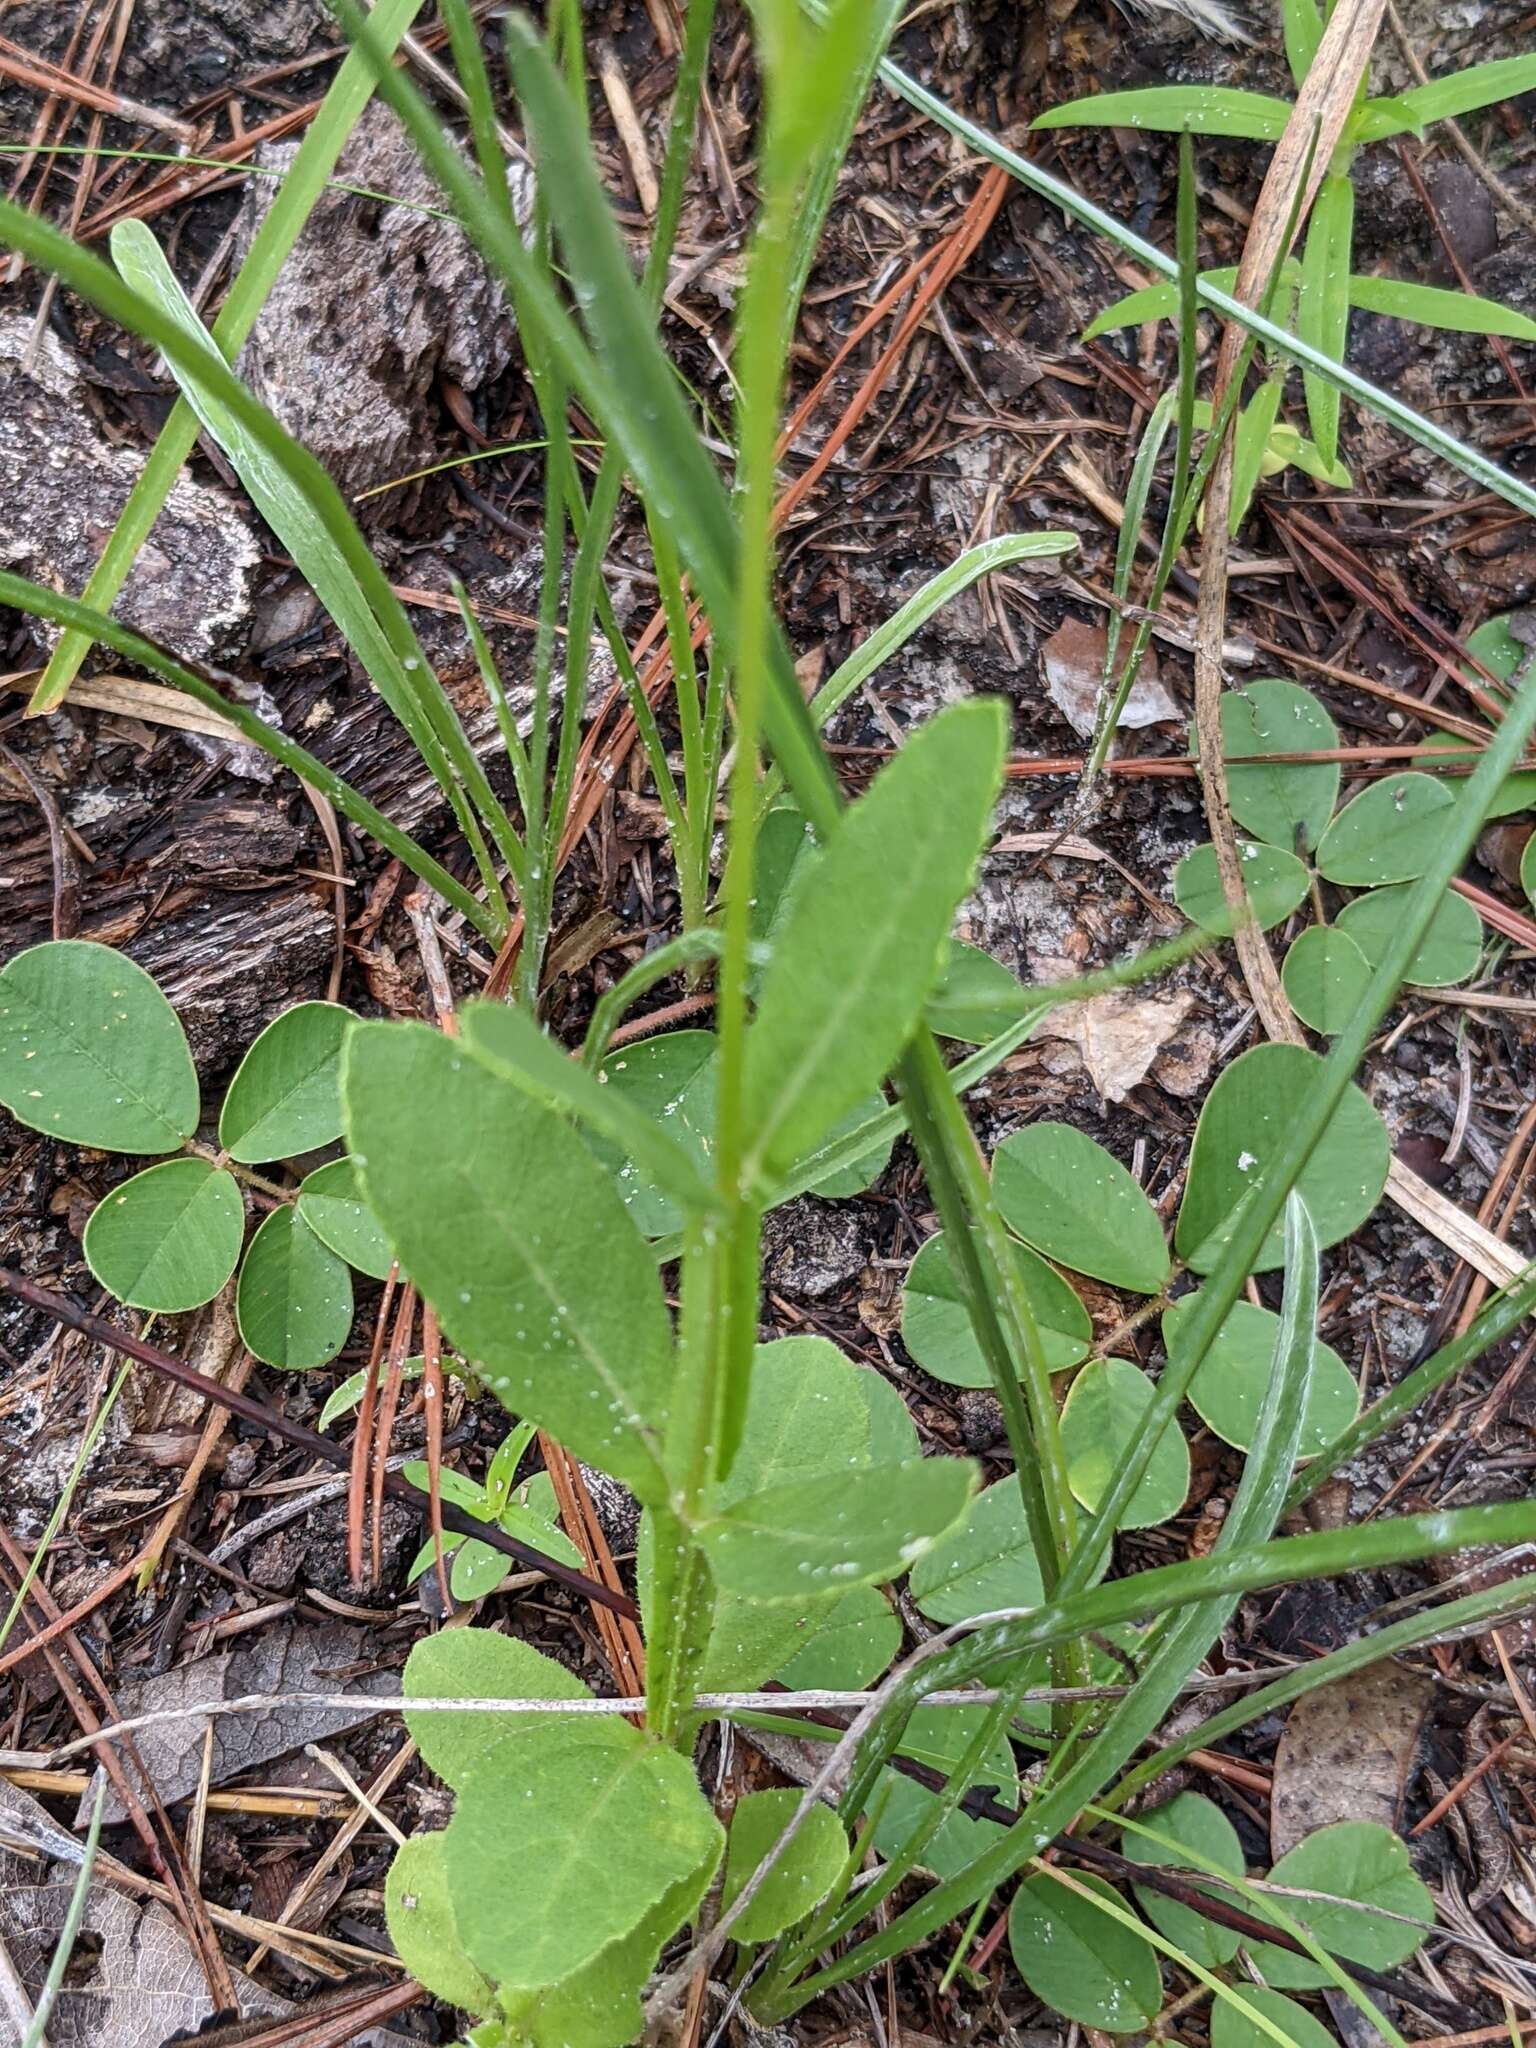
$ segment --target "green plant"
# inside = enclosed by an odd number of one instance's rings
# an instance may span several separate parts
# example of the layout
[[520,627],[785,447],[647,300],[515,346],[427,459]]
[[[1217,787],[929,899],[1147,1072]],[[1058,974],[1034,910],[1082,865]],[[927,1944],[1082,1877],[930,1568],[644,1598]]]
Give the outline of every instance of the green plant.
[[[1350,1076],[1536,719],[1536,691],[1522,678],[1329,1056],[1261,1047],[1227,1070],[1204,1112],[1174,1246],[1201,1275],[1156,1386],[1123,1360],[1088,1360],[1063,1414],[1050,1376],[1079,1365],[1092,1333],[1054,1259],[1154,1294],[1172,1277],[1163,1229],[1134,1180],[1075,1134],[1023,1132],[987,1174],[958,1097],[1068,991],[1024,991],[948,939],[991,822],[1005,735],[998,705],[955,706],[912,735],[856,805],[844,806],[770,607],[774,439],[793,303],[852,115],[878,60],[890,13],[845,0],[818,29],[771,0],[756,13],[767,106],[757,162],[761,203],[738,324],[735,498],[704,455],[602,196],[576,95],[527,23],[510,24],[510,63],[549,209],[530,251],[498,192],[483,73],[460,7],[447,9],[476,120],[477,177],[355,20],[386,96],[518,304],[548,392],[562,381],[592,413],[705,611],[729,694],[733,763],[722,915],[687,958],[718,960],[718,1033],[638,1059],[611,1053],[612,1004],[577,1061],[540,1029],[532,1001],[469,1004],[454,1039],[416,1023],[353,1023],[338,1034],[348,1172],[310,1201],[356,1202],[503,1405],[628,1486],[644,1507],[638,1570],[648,1673],[643,1727],[609,1714],[556,1662],[496,1632],[452,1628],[416,1646],[405,1673],[408,1724],[426,1762],[456,1794],[452,1822],[401,1846],[386,1885],[390,1930],[406,1967],[473,2018],[476,2044],[623,2043],[641,2032],[646,1984],[724,1863],[719,1916],[648,1995],[653,2024],[727,1941],[762,1967],[749,1994],[761,2018],[779,2018],[978,1906],[1085,1818],[1097,1825],[1182,1752],[1177,1738],[1141,1756],[1246,1591],[1536,1535],[1528,1502],[1273,1541],[1283,1508],[1402,1412],[1403,1389],[1329,1437],[1315,1406],[1320,1248],[1349,1234],[1374,1203],[1386,1141]],[[1016,1472],[982,1491],[970,1460],[925,1455],[888,1383],[819,1338],[757,1344],[760,1219],[774,1200],[865,1164],[899,1127],[911,1131],[944,1226],[942,1266],[929,1255],[924,1313],[963,1338],[1002,1403]],[[1212,1555],[1102,1583],[1115,1532],[1181,1493],[1177,1408],[1225,1346],[1250,1389],[1242,1483]],[[763,1718],[762,1699],[701,1708],[698,1696],[770,1679],[861,1695],[808,1794],[753,1796],[721,1827],[691,1756],[709,1713]],[[30,1009],[0,1035],[0,1097],[36,1127],[70,1136],[49,1092],[93,1064],[104,1004],[34,997],[95,949],[40,948],[11,965]],[[310,513],[319,487],[186,327],[8,211],[7,231],[139,328],[276,463]],[[1201,1728],[1203,1742],[1361,1662],[1511,1610],[1524,1595],[1504,1585],[1413,1618],[1284,1677]],[[130,1075],[155,1120],[104,1127],[127,1149],[173,1150],[190,1139],[199,1107],[160,1019],[153,1068]],[[1508,1331],[1536,1297],[1530,1276],[1412,1378],[1419,1398]],[[1175,1937],[1090,1885],[1091,1909],[1205,1977],[1190,1928]],[[139,652],[94,612],[5,576],[0,595]],[[1251,1273],[1284,1268],[1281,1315],[1256,1338],[1233,1315]],[[902,1579],[941,1633],[910,1658],[883,1588]],[[1338,1984],[1346,1974],[1278,1902],[1243,1899]],[[269,1144],[289,1104],[251,1085],[235,1142]],[[1100,1174],[1104,1204],[1050,1202],[1062,1159]],[[972,1793],[1017,1785],[1017,1745],[1043,1763],[1022,1813]],[[1359,1961],[1358,1932],[1350,1872],[1323,1939]],[[1152,1979],[1117,1938],[1128,2007],[1146,2017]],[[1275,2016],[1220,1979],[1222,2003],[1273,2039]],[[947,1069],[931,1033],[956,1029],[983,1050]],[[795,804],[766,810],[760,741]],[[1031,1699],[1102,1678],[1108,1657],[1115,1697]],[[571,7],[554,9],[557,54],[574,59]],[[678,1258],[675,1318],[656,1267]],[[1174,1846],[1196,1870],[1204,1836]],[[859,1882],[871,1842],[886,1860]]]
[[[1221,722],[1233,818],[1253,837],[1239,842],[1248,911],[1263,929],[1284,924],[1311,895],[1318,917],[1292,940],[1281,967],[1285,995],[1305,1025],[1331,1036],[1349,1019],[1396,930],[1412,883],[1430,866],[1439,827],[1455,806],[1454,784],[1431,771],[1461,767],[1467,743],[1451,738],[1429,742],[1417,757],[1424,765],[1369,782],[1334,815],[1343,773],[1337,760],[1299,761],[1286,756],[1337,752],[1339,736],[1330,716],[1313,694],[1287,679],[1268,677],[1222,695]],[[1405,982],[1430,989],[1463,983],[1477,972],[1485,950],[1481,920],[1471,900],[1447,888],[1405,969]],[[1215,933],[1230,933],[1231,922],[1210,846],[1199,847],[1181,861],[1174,875],[1174,897],[1191,921]],[[1497,618],[1478,630],[1468,649],[1504,681],[1513,674],[1520,649]],[[1508,816],[1536,807],[1536,780],[1518,773],[1502,783],[1489,815]],[[1327,922],[1321,883],[1353,891]]]
[[[1536,88],[1536,56],[1480,63],[1390,98],[1359,97],[1319,186],[1299,259],[1287,256],[1277,271],[1272,318],[1323,356],[1342,359],[1351,309],[1371,311],[1432,328],[1536,341],[1536,323],[1516,310],[1477,295],[1351,272],[1355,199],[1350,168],[1362,145],[1422,130]],[[1309,365],[1302,372],[1311,439],[1278,419],[1287,360],[1279,350],[1269,353],[1264,381],[1243,409],[1235,440],[1231,524],[1234,534],[1245,517],[1260,477],[1294,465],[1323,482],[1347,487],[1350,476],[1339,460],[1340,388]],[[1088,96],[1050,109],[1032,124],[1042,130],[1094,125],[1277,142],[1291,114],[1291,102],[1254,91],[1207,85],[1175,85]],[[1096,317],[1085,332],[1085,340],[1133,324],[1179,316],[1179,285],[1164,282],[1133,292]],[[1314,0],[1282,0],[1286,55],[1297,91],[1304,85],[1322,37],[1323,18]],[[1205,272],[1204,282],[1228,294],[1236,279],[1235,268]]]
[[[548,1472],[538,1471],[520,1485],[515,1483],[516,1471],[536,1432],[534,1424],[524,1423],[511,1430],[493,1457],[481,1484],[448,1469],[438,1475],[442,1495],[478,1520],[494,1523],[529,1547],[579,1569],[584,1559],[558,1526],[558,1509]],[[508,1576],[506,1555],[475,1539],[449,1537],[442,1546],[449,1565],[449,1586],[456,1601],[472,1602],[495,1592]],[[407,1571],[408,1584],[434,1568],[436,1541],[426,1542]],[[403,1468],[405,1477],[425,1493],[431,1493],[430,1474],[426,1462],[411,1462]]]

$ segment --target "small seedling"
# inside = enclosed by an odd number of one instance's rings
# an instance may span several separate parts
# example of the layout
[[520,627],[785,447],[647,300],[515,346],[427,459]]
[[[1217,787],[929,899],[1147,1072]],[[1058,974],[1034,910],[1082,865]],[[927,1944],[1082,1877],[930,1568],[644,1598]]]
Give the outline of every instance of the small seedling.
[[[450,1469],[439,1473],[441,1495],[478,1520],[493,1523],[529,1547],[580,1570],[585,1560],[558,1526],[558,1508],[548,1472],[538,1472],[518,1486],[515,1473],[536,1432],[534,1424],[522,1423],[511,1431],[493,1457],[482,1485]],[[470,1604],[497,1591],[509,1574],[506,1555],[472,1538],[445,1538],[442,1550],[449,1563],[449,1585],[455,1600]],[[435,1567],[436,1543],[430,1540],[420,1550],[406,1575],[411,1584]],[[403,1468],[405,1478],[429,1494],[430,1474],[425,1462],[411,1462]]]

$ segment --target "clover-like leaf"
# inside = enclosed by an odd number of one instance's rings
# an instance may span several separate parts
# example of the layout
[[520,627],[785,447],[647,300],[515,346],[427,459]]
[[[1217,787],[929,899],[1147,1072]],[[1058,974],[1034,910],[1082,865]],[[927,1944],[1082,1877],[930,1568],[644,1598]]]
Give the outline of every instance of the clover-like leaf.
[[1161,2006],[1161,1978],[1156,1951],[1142,1936],[1092,1903],[1085,1890],[1123,1907],[1118,1894],[1101,1878],[1073,1874],[1070,1885],[1044,1872],[1021,1885],[1015,1893],[1008,1919],[1009,1943],[1016,1964],[1030,1992],[1056,2012],[1080,2025],[1113,2033],[1135,2033],[1148,2027]]
[[[1259,841],[1239,842],[1239,859],[1249,915],[1264,930],[1282,923],[1307,898],[1308,869],[1294,855]],[[1235,924],[1224,894],[1214,846],[1208,843],[1195,848],[1178,863],[1173,882],[1175,901],[1191,922],[1216,935],[1229,937]]]
[[[825,1899],[847,1861],[849,1845],[842,1825],[831,1808],[819,1803],[813,1807],[731,1930],[734,1938],[746,1943],[768,1942],[802,1920]],[[721,1901],[721,1915],[727,1913],[796,1813],[803,1794],[793,1787],[750,1792],[738,1799],[730,1824]]]
[[977,1046],[1008,1029],[1022,1014],[1029,1000],[1019,980],[1003,963],[978,947],[951,939],[940,979],[926,1006],[926,1019],[935,1034]]
[[236,1318],[244,1344],[263,1362],[284,1369],[305,1370],[327,1363],[345,1344],[353,1317],[352,1285],[348,1265],[317,1237],[293,1206],[287,1204],[270,1212],[252,1238],[236,1288]]
[[[712,1180],[717,1071],[715,1034],[701,1030],[687,1030],[656,1036],[611,1052],[599,1069],[605,1086],[623,1094],[638,1110],[655,1120],[689,1153],[705,1177]],[[612,1168],[620,1195],[638,1227],[649,1237],[662,1237],[682,1229],[685,1219],[676,1201],[610,1141],[588,1132],[585,1138],[596,1156]]]
[[[1176,1247],[1197,1273],[1212,1270],[1228,1240],[1238,1208],[1277,1153],[1323,1061],[1309,1049],[1283,1044],[1262,1044],[1241,1055],[1223,1071],[1208,1094],[1198,1122],[1175,1237]],[[1346,1238],[1373,1210],[1385,1185],[1391,1152],[1384,1123],[1363,1093],[1350,1083],[1296,1183],[1323,1248]],[[1278,1222],[1267,1236],[1253,1270],[1269,1270],[1283,1263],[1283,1228]]]
[[[1285,1892],[1278,1903],[1335,1957],[1380,1971],[1397,1967],[1415,1953],[1425,1937],[1420,1928],[1404,1922],[1434,1922],[1433,1896],[1414,1870],[1406,1844],[1391,1829],[1374,1822],[1342,1821],[1315,1831],[1277,1861],[1268,1881]],[[1282,1989],[1321,1988],[1333,1980],[1312,1958],[1262,1943],[1254,1945],[1254,1960],[1267,1981]]]
[[276,1017],[250,1046],[229,1087],[220,1116],[219,1143],[235,1160],[252,1163],[281,1159],[328,1144],[340,1134],[343,1123],[338,1081],[341,1049],[353,1020],[350,1012],[336,1004],[314,1001],[299,1004]]
[[1341,771],[1337,762],[1244,761],[1240,757],[1322,752],[1338,747],[1339,734],[1331,716],[1311,692],[1284,678],[1262,678],[1222,694],[1220,715],[1223,752],[1227,762],[1229,804],[1236,822],[1258,838],[1289,853],[1311,851],[1326,829],[1337,801]]
[[345,1157],[315,1169],[302,1181],[297,1200],[298,1213],[323,1243],[354,1268],[375,1279],[386,1279],[394,1258],[382,1230],[362,1196],[354,1163]]
[[436,1308],[451,1339],[514,1414],[536,1420],[575,1452],[620,1479],[644,1501],[667,1496],[658,1450],[672,1376],[672,1330],[653,1260],[605,1170],[563,1119],[440,1033],[419,1024],[355,1025],[343,1056],[343,1087],[352,1152],[366,1199],[406,1271]]
[[1045,1122],[1028,1126],[999,1145],[993,1162],[993,1186],[998,1205],[1009,1227],[1030,1246],[1060,1264],[1115,1286],[1154,1295],[1168,1279],[1169,1259],[1160,1221],[1143,1189],[1113,1155],[1076,1128],[1063,1123]]
[[[1191,1382],[1187,1399],[1215,1434],[1238,1449],[1249,1449],[1272,1375],[1281,1319],[1269,1310],[1241,1300],[1233,1306]],[[1298,1451],[1303,1458],[1315,1455],[1352,1422],[1360,1404],[1357,1386],[1342,1359],[1330,1346],[1316,1340]],[[1172,1306],[1162,1317],[1162,1332],[1170,1360],[1178,1362],[1185,1328],[1200,1296],[1193,1293]]]
[[[902,1338],[915,1361],[945,1384],[967,1387],[990,1386],[990,1374],[975,1336],[948,1254],[943,1232],[924,1243],[909,1268],[902,1299]],[[1015,1264],[1034,1313],[1048,1370],[1064,1370],[1086,1356],[1092,1340],[1091,1318],[1072,1288],[1038,1255],[1021,1245],[1014,1247]]]
[[174,1151],[197,1129],[199,1106],[197,1078],[180,1022],[153,979],[123,953],[92,942],[68,940],[40,944],[14,957],[0,972],[0,1100],[22,1124],[58,1139],[107,1151],[153,1155]]
[[[1474,905],[1456,891],[1448,890],[1437,906],[1428,929],[1404,971],[1404,983],[1428,987],[1450,986],[1468,979],[1477,971],[1483,949],[1483,926]],[[1372,968],[1378,966],[1401,927],[1411,885],[1403,884],[1371,890],[1350,902],[1339,912],[1338,927],[1356,943]]]
[[1335,1035],[1355,1015],[1370,979],[1372,965],[1353,938],[1337,926],[1317,925],[1302,932],[1288,949],[1281,970],[1285,996],[1304,1024],[1325,1035]]
[[1038,1605],[1043,1597],[1043,1583],[1025,1519],[1017,1480],[1010,1476],[984,1489],[972,1501],[966,1519],[913,1567],[908,1587],[914,1604],[930,1619],[945,1625],[996,1609]]
[[538,1989],[560,1983],[638,1927],[648,1910],[670,1889],[715,1869],[724,1835],[700,1787],[691,1759],[638,1735],[630,1742],[616,1742],[585,1723],[551,1717],[552,1724],[518,1740],[514,1757],[499,1749],[472,1764],[445,1839],[444,1858],[453,1915],[466,1954],[501,1990]]
[[[1153,1387],[1145,1373],[1125,1359],[1092,1360],[1074,1380],[1061,1416],[1061,1433],[1072,1493],[1090,1511],[1096,1509],[1128,1454],[1144,1438],[1144,1417],[1153,1399]],[[1181,1432],[1172,1422],[1165,1429],[1120,1522],[1130,1528],[1152,1526],[1168,1519],[1180,1509],[1191,1485],[1189,1453]]]
[[103,1198],[91,1215],[84,1232],[83,1249],[93,1274],[116,1298],[130,1306],[162,1313],[187,1311],[210,1301],[227,1282],[238,1260],[244,1233],[244,1211],[240,1190],[232,1175],[200,1157],[167,1160],[132,1177]]
[[940,956],[956,907],[967,890],[989,823],[1001,771],[1005,721],[998,703],[982,701],[950,707],[913,734],[837,826],[815,863],[816,888],[791,888],[762,978],[745,1076],[745,1124],[752,1137],[748,1171],[757,1181],[772,1185],[877,1087],[909,1038],[940,969]]
[[495,1990],[462,1950],[452,1912],[443,1853],[445,1835],[438,1832],[415,1835],[399,1845],[385,1880],[386,1921],[395,1952],[411,1975],[437,1998],[458,2009],[483,2017],[496,2011]]
[[[910,1717],[898,1747],[900,1754],[948,1776],[953,1773],[978,1735],[987,1710],[962,1707],[919,1707]],[[877,1815],[872,1835],[875,1846],[887,1857],[902,1852],[911,1836],[929,1819],[938,1794],[888,1766],[881,1774],[875,1796]],[[957,1873],[1004,1834],[1001,1824],[956,1810],[949,1814],[919,1855],[918,1867],[942,1878]],[[977,1789],[987,1789],[1005,1807],[1017,1797],[1018,1770],[1007,1738],[1002,1735],[987,1752],[974,1781]]]
[[[1295,2048],[1339,2048],[1335,2037],[1323,2023],[1306,2008],[1278,1991],[1244,1982],[1241,1988],[1241,1998],[1276,2026]],[[1274,2036],[1257,2025],[1228,1998],[1218,1999],[1212,2009],[1209,2030],[1211,2048],[1273,2048]]]
[[[1148,1828],[1180,1845],[1186,1845],[1207,1861],[1235,1877],[1244,1878],[1247,1868],[1237,1832],[1220,1808],[1204,1795],[1184,1791],[1142,1817]],[[1241,1944],[1241,1936],[1190,1907],[1146,1886],[1132,1885],[1138,1903],[1155,1926],[1193,1960],[1211,1970],[1232,1962]],[[1200,1885],[1199,1869],[1182,1860],[1177,1847],[1168,1847],[1128,1828],[1121,1841],[1121,1854],[1135,1863],[1189,1871],[1189,1883]]]
[[1358,887],[1417,880],[1432,859],[1438,831],[1456,801],[1452,792],[1432,776],[1407,770],[1371,784],[1345,806],[1325,832],[1317,848],[1317,867],[1329,881]]
[[[803,1629],[805,1639],[775,1675],[789,1689],[859,1690],[888,1669],[901,1644],[902,1626],[884,1594],[870,1585],[852,1588]],[[760,1607],[757,1611],[765,1614],[776,1611]]]
[[834,1591],[855,1583],[885,1582],[907,1569],[960,1520],[976,1483],[976,1468],[969,1459],[922,1458],[891,1466],[880,1466],[798,1482],[752,1495],[702,1525],[697,1533],[721,1587],[767,1603],[801,1600],[807,1591]]

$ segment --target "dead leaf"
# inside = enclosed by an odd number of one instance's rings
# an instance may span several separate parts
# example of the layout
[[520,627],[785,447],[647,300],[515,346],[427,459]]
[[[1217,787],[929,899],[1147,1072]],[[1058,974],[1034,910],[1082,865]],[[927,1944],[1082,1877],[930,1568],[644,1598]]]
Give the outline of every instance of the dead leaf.
[[1194,1004],[1190,994],[1148,997],[1116,990],[1085,1003],[1065,1005],[1051,1013],[1039,1035],[1068,1041],[1077,1047],[1086,1071],[1103,1098],[1112,1103],[1123,1102],[1131,1090],[1145,1080],[1159,1053],[1178,1031]]
[[1400,1811],[1434,1686],[1386,1659],[1303,1698],[1292,1708],[1276,1752],[1270,1818],[1271,1854],[1276,1860],[1314,1830],[1340,1820],[1374,1821],[1398,1832]]
[[[215,1788],[235,1776],[316,1741],[339,1734],[370,1717],[369,1699],[399,1694],[399,1671],[362,1669],[372,1663],[373,1643],[363,1628],[335,1625],[264,1630],[258,1639],[175,1668],[136,1685],[122,1685],[115,1696],[122,1718],[258,1694],[272,1699],[269,1711],[216,1716],[211,1783]],[[166,1805],[192,1794],[200,1779],[207,1716],[190,1715],[140,1730],[133,1740]],[[320,1708],[291,1704],[293,1694],[356,1692],[357,1708]],[[107,1787],[103,1815],[108,1825],[124,1816],[116,1791]],[[94,1779],[83,1798],[76,1825],[83,1825],[95,1797]]]
[[[153,1900],[141,1905],[100,1878],[90,1888],[76,1954],[47,2031],[54,2048],[70,2048],[70,2044],[111,2044],[111,2048],[157,2048],[177,2029],[196,2029],[215,2010],[205,1979],[185,1935],[169,1909]],[[64,1923],[82,1855],[81,1846],[57,1827],[40,1804],[9,1783],[0,1780],[0,1830],[8,1841],[29,1841],[48,1851],[63,1851],[55,1861],[31,1859],[0,1848],[0,1931],[17,1973],[35,2005]],[[230,1973],[244,2013],[251,2017],[281,2015],[295,2008],[236,1972]],[[19,2048],[21,2033],[0,2009],[0,2048]]]
[[[1087,739],[1094,733],[1108,639],[1103,627],[1069,616],[1041,648],[1041,666],[1047,694],[1078,735]],[[1155,652],[1149,648],[1119,721],[1122,730],[1180,721],[1184,715],[1161,682]]]

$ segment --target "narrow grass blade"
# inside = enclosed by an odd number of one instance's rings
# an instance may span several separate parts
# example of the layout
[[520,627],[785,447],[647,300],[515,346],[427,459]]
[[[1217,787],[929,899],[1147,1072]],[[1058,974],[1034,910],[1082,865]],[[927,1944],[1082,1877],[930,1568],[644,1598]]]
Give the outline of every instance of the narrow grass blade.
[[[372,68],[355,52],[344,61],[309,126],[279,190],[227,292],[211,334],[222,354],[231,361],[249,334],[283,264],[295,244],[373,90]],[[163,427],[85,588],[84,602],[108,612],[196,440],[199,420],[190,405],[181,398]],[[85,635],[70,631],[57,644],[27,708],[30,716],[46,712],[60,703],[92,644]],[[371,18],[382,49],[392,52],[420,9],[424,0],[380,0]]]
[[44,1985],[21,2048],[45,2048],[48,2025],[64,1983],[80,1932],[89,1898],[99,1846],[107,1781],[104,1774],[98,1780],[84,1852]]
[[[1336,360],[1344,357],[1351,292],[1350,265],[1353,229],[1354,189],[1349,174],[1334,172],[1323,179],[1307,230],[1297,304],[1297,334],[1320,352]],[[1311,370],[1304,370],[1303,380],[1312,436],[1326,465],[1337,460],[1340,410],[1340,389]]]
[[[1512,475],[1480,450],[1465,443],[1388,392],[1320,352],[1281,325],[1202,277],[1198,289],[1202,305],[1238,323],[1275,351],[1336,385],[1341,391],[1466,476],[1531,517],[1536,517],[1536,487]],[[1039,195],[1164,278],[1178,278],[1177,261],[1045,169],[965,117],[891,61],[884,60],[878,74],[892,92]]]

